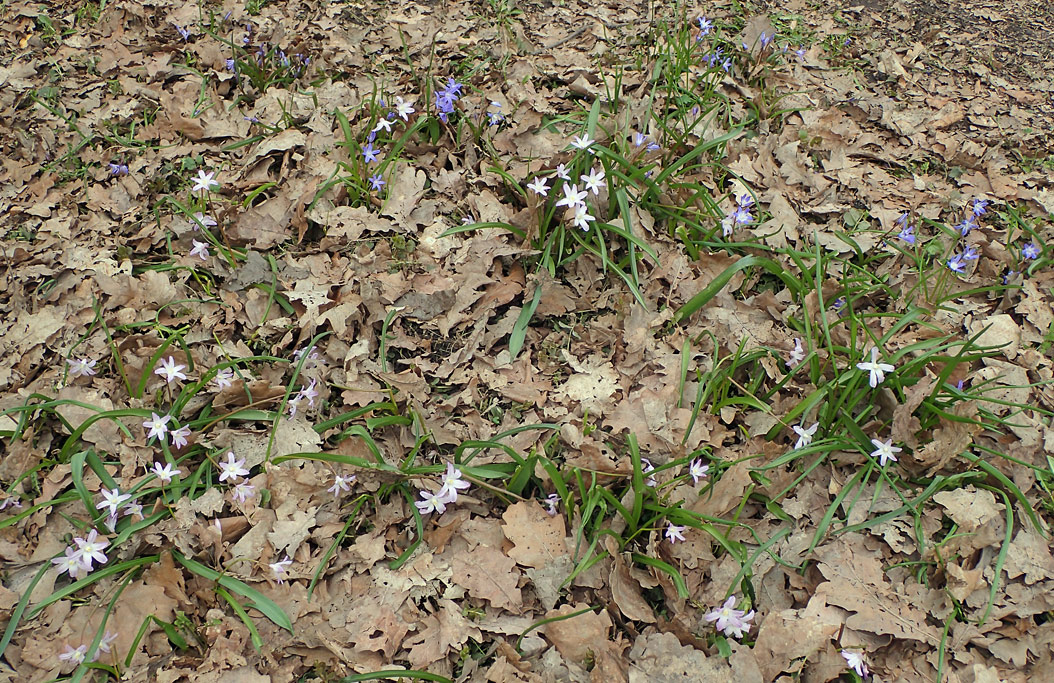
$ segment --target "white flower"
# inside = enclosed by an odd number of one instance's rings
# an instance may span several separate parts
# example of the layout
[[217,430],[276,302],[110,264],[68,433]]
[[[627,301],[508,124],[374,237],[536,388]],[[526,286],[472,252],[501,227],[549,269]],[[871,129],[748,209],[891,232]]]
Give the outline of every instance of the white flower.
[[208,243],[192,239],[193,247],[189,253],[190,256],[199,256],[202,261],[206,261],[211,254],[208,250]]
[[86,569],[90,571],[94,562],[98,562],[102,564],[107,562],[107,556],[101,552],[110,544],[106,539],[99,539],[96,530],[92,529],[86,538],[74,538],[73,540],[77,547],[77,551]]
[[395,108],[397,115],[401,117],[404,121],[408,121],[408,116],[416,111],[414,109],[409,102],[404,102],[402,97],[396,97],[396,104]]
[[181,449],[186,446],[188,442],[187,437],[191,434],[191,430],[189,426],[185,425],[170,432],[171,436],[170,436],[173,447],[177,449]]
[[443,496],[422,490],[420,493],[422,500],[414,503],[423,515],[434,511],[441,513],[445,512],[446,506],[448,502]]
[[741,610],[734,609],[736,602],[735,596],[730,596],[722,606],[704,615],[705,620],[709,622],[716,622],[716,628],[729,637],[741,638],[744,632],[749,631],[755,613],[752,609],[748,614]]
[[246,481],[241,481],[232,487],[232,495],[233,499],[240,503],[245,503],[249,498],[253,496],[255,487]]
[[81,376],[92,376],[96,374],[94,368],[98,361],[86,358],[76,359],[67,359],[66,362],[69,366],[69,377],[74,378]]
[[879,351],[877,347],[872,347],[870,354],[872,359],[868,362],[860,362],[855,365],[858,369],[870,372],[869,383],[872,389],[884,381],[885,373],[894,371],[894,366],[890,364],[878,362]]
[[470,483],[463,480],[461,471],[452,464],[447,462],[447,468],[442,480],[443,482],[442,486],[436,495],[441,498],[447,504],[456,502],[459,490],[464,490],[470,487]]
[[168,431],[167,423],[172,419],[170,415],[160,416],[152,411],[151,419],[143,422],[143,427],[149,430],[147,437],[149,439],[155,437],[163,441]]
[[215,172],[204,173],[204,170],[199,170],[192,192],[199,192],[197,191],[209,192],[213,186],[219,187],[220,183],[214,179]]
[[199,226],[210,227],[214,227],[218,224],[210,215],[204,214],[201,212],[196,212],[193,214],[194,222],[192,222],[192,227],[194,231],[198,231]]
[[101,510],[108,509],[111,516],[115,516],[119,507],[126,501],[132,498],[130,494],[121,494],[116,486],[113,490],[100,489],[104,500],[96,505],[97,509]]
[[876,449],[870,453],[871,457],[879,459],[879,465],[884,467],[889,461],[897,462],[898,460],[895,454],[902,451],[904,449],[892,445],[892,438],[884,442],[878,439],[872,438],[871,440]]
[[581,150],[587,150],[595,141],[589,138],[587,134],[584,134],[580,136],[575,136],[571,144],[571,146]]
[[580,205],[575,208],[575,213],[573,217],[573,224],[585,231],[589,230],[589,221],[594,220],[594,216],[588,214],[586,205]]
[[66,643],[64,652],[58,655],[58,660],[69,662],[79,666],[85,662],[87,650],[87,645],[81,645],[76,648],[73,648]]
[[88,574],[84,564],[80,550],[75,550],[72,546],[68,546],[65,550],[65,554],[54,558],[50,561],[56,565],[60,573],[68,573],[71,579],[75,580],[79,579],[82,574]]
[[286,567],[292,564],[292,562],[287,554],[284,559],[278,562],[272,563],[268,565],[274,574],[274,576],[278,583],[283,583],[287,575],[286,571]]
[[171,463],[167,463],[163,466],[159,463],[155,462],[152,470],[156,477],[164,483],[170,483],[173,477],[181,473],[181,470],[175,469]]
[[218,370],[212,380],[212,382],[221,390],[232,385],[234,377],[234,372],[232,368],[228,367]]
[[536,194],[542,196],[547,196],[549,188],[547,179],[538,175],[532,183],[528,183],[527,187]]
[[789,368],[796,365],[804,360],[805,354],[802,344],[802,340],[799,338],[795,338],[795,348],[790,352],[786,363]]
[[699,479],[706,477],[710,467],[702,463],[702,460],[697,458],[690,463],[689,472],[690,475],[693,479],[693,484],[698,484]]
[[584,206],[584,200],[588,194],[584,191],[579,191],[576,184],[569,185],[565,183],[562,187],[564,197],[555,204],[556,207],[563,206],[567,206],[571,208],[577,208],[579,205]]
[[555,176],[565,181],[569,181],[570,177],[566,168],[564,164],[560,163],[555,170]]
[[177,364],[172,356],[170,356],[160,363],[162,364],[154,370],[154,374],[164,377],[169,385],[176,379],[186,380],[187,376],[182,371],[186,366],[181,364]]
[[143,505],[136,501],[133,501],[124,507],[122,511],[125,516],[129,516],[138,517],[141,521],[144,517],[143,512]]
[[595,196],[599,195],[599,190],[606,187],[604,170],[602,167],[598,169],[592,169],[588,175],[581,175],[580,180],[584,183],[586,191],[591,191]]
[[656,486],[657,480],[649,474],[654,471],[654,467],[650,460],[642,457],[641,460],[641,466],[642,474],[649,475],[645,481],[645,484],[652,487]]
[[846,661],[849,668],[853,670],[862,678],[866,677],[870,674],[868,668],[864,660],[862,652],[842,649],[840,653]]
[[558,493],[553,493],[548,495],[545,501],[547,508],[547,513],[551,516],[555,516],[557,513],[557,507],[560,499]]
[[380,117],[375,126],[372,130],[372,132],[379,132],[382,128],[387,132],[391,132],[392,124],[390,120],[384,117]]
[[732,235],[735,224],[735,214],[729,214],[723,218],[721,222],[722,230],[722,235],[727,238]]
[[225,481],[229,479],[235,480],[248,475],[249,471],[243,467],[245,463],[245,459],[235,460],[234,452],[230,451],[226,454],[227,462],[220,461],[219,465],[221,472],[219,477],[219,481]]
[[339,497],[341,491],[346,492],[350,490],[349,483],[355,480],[354,474],[347,477],[337,474],[334,477],[334,482],[332,486],[326,490],[331,493],[333,493],[334,497]]
[[799,435],[794,447],[795,450],[806,447],[811,443],[818,428],[818,422],[806,429],[799,425],[792,426],[792,430]]
[[685,527],[683,526],[679,526],[669,523],[665,533],[666,538],[673,544],[679,541],[684,541],[686,540],[682,532],[684,531]]

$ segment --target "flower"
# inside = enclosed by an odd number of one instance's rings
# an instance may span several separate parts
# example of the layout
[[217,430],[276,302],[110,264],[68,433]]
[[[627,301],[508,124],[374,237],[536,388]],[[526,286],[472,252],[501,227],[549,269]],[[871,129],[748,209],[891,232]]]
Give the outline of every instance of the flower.
[[94,376],[96,372],[94,368],[98,361],[86,358],[76,359],[66,359],[69,369],[69,374],[72,379],[80,376]]
[[52,559],[51,562],[58,567],[59,573],[68,573],[71,579],[75,580],[79,579],[81,575],[87,573],[80,551],[68,546],[65,550],[64,554]]
[[703,465],[701,458],[696,458],[690,464],[689,469],[689,473],[693,480],[693,484],[698,484],[699,479],[706,477],[709,470],[709,465]]
[[879,460],[879,464],[884,467],[890,461],[897,462],[898,460],[895,453],[903,451],[903,449],[892,445],[892,438],[884,442],[872,437],[871,442],[877,448],[869,454],[870,456]]
[[245,463],[245,459],[235,460],[235,456],[233,452],[229,451],[226,456],[227,458],[226,462],[221,461],[219,465],[221,472],[219,477],[219,481],[225,481],[229,479],[235,480],[248,475],[249,471],[243,467]]
[[109,514],[112,516],[116,515],[118,507],[131,498],[131,494],[121,494],[118,487],[116,487],[110,491],[102,487],[101,492],[103,498],[102,502],[96,504],[96,508],[100,510],[109,509]]
[[21,501],[17,497],[13,496],[9,496],[0,501],[0,511],[4,510],[9,507],[13,507],[17,509],[21,509],[23,507]]
[[792,426],[792,429],[799,437],[796,442],[794,448],[795,450],[803,448],[811,444],[813,437],[819,427],[818,422],[806,429],[799,425]]
[[884,381],[885,373],[894,371],[894,366],[890,364],[878,362],[879,351],[876,347],[872,347],[870,352],[871,360],[866,362],[860,362],[856,364],[857,368],[870,373],[869,384],[873,388]]
[[606,187],[604,170],[602,167],[599,169],[592,169],[588,175],[581,175],[580,179],[585,185],[585,191],[591,191],[597,197],[601,188]]
[[181,473],[181,470],[175,469],[171,463],[167,463],[163,466],[159,463],[155,462],[152,470],[156,477],[164,483],[170,483],[173,477]]
[[100,641],[98,648],[98,652],[111,653],[111,645],[118,635],[106,629],[103,637]]
[[86,569],[91,571],[93,561],[102,564],[107,562],[107,556],[101,552],[110,544],[107,540],[98,538],[97,530],[92,529],[86,538],[74,538],[73,540],[79,549],[77,551]]
[[959,224],[954,228],[961,233],[961,237],[966,237],[971,231],[977,227],[975,222],[975,216],[971,215],[967,217]]
[[215,376],[213,377],[212,382],[217,385],[220,390],[231,386],[234,378],[234,372],[232,368],[226,367],[216,372]]
[[443,496],[422,490],[420,493],[422,500],[414,503],[422,514],[428,514],[433,511],[437,511],[441,514],[445,512],[447,501]]
[[129,516],[138,517],[140,520],[144,518],[143,512],[143,506],[139,502],[133,501],[124,507],[122,511],[125,516]]
[[385,132],[390,132],[392,127],[392,123],[388,118],[382,117],[378,119],[377,123],[371,132],[377,132],[383,128]]
[[722,606],[704,615],[705,620],[709,622],[716,622],[716,628],[721,631],[727,636],[741,638],[744,632],[749,631],[750,623],[756,614],[752,609],[748,614],[741,610],[734,609],[736,602],[735,596],[730,596]]
[[761,33],[759,37],[761,48],[764,49],[771,45],[774,40],[776,36],[776,32],[774,30],[772,34],[768,35],[764,32]]
[[585,232],[589,229],[589,221],[593,220],[596,218],[589,214],[587,208],[584,204],[576,207],[574,216],[573,217],[573,223]]
[[164,377],[169,385],[176,379],[186,380],[187,376],[181,371],[187,366],[180,364],[177,365],[173,357],[170,356],[162,362],[160,367],[155,368],[154,374]]
[[965,272],[966,263],[959,254],[956,254],[946,262],[947,267],[954,272],[961,274]]
[[143,427],[149,430],[147,437],[149,439],[155,437],[163,441],[168,431],[167,423],[172,419],[170,415],[160,416],[152,411],[151,419],[143,422]]
[[109,162],[108,165],[112,176],[121,176],[128,175],[129,171],[127,164],[116,163],[114,162]]
[[402,97],[395,97],[395,110],[397,115],[407,122],[409,115],[416,112],[409,102],[405,102]]
[[634,132],[634,143],[635,147],[639,147],[643,145],[647,142],[647,136],[640,132]]
[[961,260],[965,261],[978,260],[980,255],[976,248],[972,246],[968,245],[963,250],[961,254]]
[[349,491],[350,489],[349,483],[355,480],[354,474],[347,477],[337,474],[334,477],[334,482],[332,486],[327,489],[327,491],[334,494],[334,497],[339,497],[340,493]]
[[211,254],[208,250],[208,243],[192,239],[193,247],[189,253],[190,257],[196,255],[200,257],[202,261],[206,261]]
[[284,579],[286,578],[286,567],[292,564],[292,561],[287,554],[284,559],[278,562],[272,563],[268,565],[274,574],[276,580],[280,583],[284,583]]
[[579,191],[576,184],[569,185],[565,183],[562,188],[564,195],[555,205],[556,207],[563,206],[574,208],[580,205],[584,206],[584,200],[587,195],[585,191]]
[[189,40],[190,34],[189,29],[185,28],[174,22],[172,22],[177,31],[181,36],[185,42]]
[[583,134],[580,136],[574,136],[571,146],[581,150],[587,150],[596,141],[589,138],[587,134]]
[[802,340],[799,338],[795,338],[795,348],[791,350],[785,364],[789,367],[796,365],[804,360],[805,354],[802,344]]
[[540,196],[547,196],[549,188],[547,179],[538,175],[532,183],[528,183],[527,187],[536,194]]
[[207,192],[211,191],[212,187],[217,187],[221,184],[214,178],[215,172],[204,173],[204,170],[199,170],[195,183],[191,191],[196,192],[200,191]]
[[1031,260],[1038,258],[1040,254],[1040,250],[1034,241],[1030,241],[1021,248],[1021,254],[1023,258]]
[[650,460],[642,457],[641,460],[641,470],[643,475],[649,475],[645,481],[646,485],[654,487],[657,483],[656,479],[649,474],[654,471],[654,467]]
[[848,667],[853,670],[862,678],[869,676],[869,670],[864,660],[862,652],[842,649],[840,653],[842,657],[846,660]]
[[916,244],[915,225],[905,225],[898,234],[898,238],[910,244]]
[[697,20],[700,32],[700,37],[707,35],[713,27],[713,23],[709,19],[704,16],[700,16]]
[[76,648],[72,648],[69,644],[66,644],[64,652],[58,655],[59,660],[69,662],[78,665],[83,664],[86,658],[87,649],[87,645],[81,645]]
[[447,463],[447,468],[442,480],[443,483],[437,495],[443,498],[446,503],[452,503],[457,501],[458,490],[464,490],[470,488],[470,483],[463,480],[461,470],[450,463]]
[[232,487],[232,495],[233,499],[240,503],[244,503],[253,496],[255,487],[246,481],[241,481]]
[[547,513],[551,516],[555,516],[557,513],[557,507],[560,499],[558,493],[553,493],[548,495],[545,501],[545,505],[547,506]]
[[380,151],[373,148],[372,141],[362,148],[362,154],[366,163],[375,163],[378,158],[377,152]]
[[191,435],[191,430],[189,426],[185,425],[170,432],[171,437],[171,442],[174,448],[181,449],[187,445],[188,443],[187,437]]
[[218,224],[210,215],[204,214],[201,212],[195,212],[193,215],[194,221],[192,225],[193,230],[197,231],[199,229],[199,225],[206,227],[214,227]]
[[987,212],[987,208],[990,203],[989,200],[978,198],[974,198],[972,202],[971,212],[974,217],[979,217],[983,215]]
[[686,540],[682,532],[684,531],[685,527],[676,525],[669,523],[665,533],[666,538],[673,544],[679,541],[684,541]]
[[380,174],[374,174],[368,178],[368,182],[369,181],[373,190],[379,192],[386,183],[385,182]]
[[556,167],[555,172],[555,176],[565,181],[569,181],[570,177],[567,169],[565,165],[561,163]]

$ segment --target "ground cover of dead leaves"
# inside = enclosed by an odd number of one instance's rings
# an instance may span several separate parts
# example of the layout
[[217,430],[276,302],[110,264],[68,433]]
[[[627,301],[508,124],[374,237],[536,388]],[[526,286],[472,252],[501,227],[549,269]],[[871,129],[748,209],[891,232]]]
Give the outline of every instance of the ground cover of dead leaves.
[[[3,134],[0,207],[5,218],[0,306],[0,407],[11,407],[35,392],[109,408],[133,404],[113,372],[59,386],[62,359],[100,310],[112,326],[146,319],[175,325],[186,312],[201,320],[185,337],[202,367],[218,362],[214,337],[236,355],[250,355],[249,337],[285,357],[323,330],[323,398],[345,410],[385,398],[387,385],[422,415],[438,444],[452,446],[526,423],[558,423],[566,465],[626,474],[630,463],[607,445],[632,431],[657,464],[709,443],[720,461],[782,455],[792,439],[764,440],[763,435],[811,389],[799,379],[789,383],[767,413],[705,413],[682,446],[690,413],[678,392],[683,342],[709,330],[721,347],[693,349],[691,366],[708,367],[715,353],[746,344],[791,351],[786,317],[799,313],[780,292],[755,294],[742,275],[698,315],[660,336],[669,314],[733,261],[715,253],[693,262],[659,230],[645,236],[662,257],[644,276],[648,312],[585,257],[561,280],[534,277],[522,268],[526,249],[503,233],[439,237],[464,216],[517,223],[522,218],[475,152],[423,145],[406,153],[418,159],[391,180],[391,198],[378,212],[341,206],[339,195],[309,211],[305,207],[341,157],[333,108],[358,106],[380,73],[392,89],[411,82],[402,46],[416,64],[461,59],[509,61],[479,74],[471,84],[514,114],[515,124],[494,139],[515,177],[525,177],[528,157],[554,159],[567,140],[537,129],[542,116],[568,111],[567,97],[600,93],[595,61],[618,60],[653,9],[626,3],[525,3],[510,35],[489,23],[482,4],[276,2],[249,18],[240,5],[217,7],[340,76],[304,96],[277,89],[232,109],[222,50],[199,34],[185,45],[171,24],[194,25],[198,5],[118,0],[59,42],[43,36],[37,3],[13,2],[5,7],[0,85]],[[186,502],[140,541],[162,557],[125,590],[111,618],[120,628],[113,650],[126,654],[145,613],[169,622],[184,613],[207,644],[181,653],[154,627],[133,653],[126,680],[286,682],[312,671],[336,676],[403,665],[479,681],[617,680],[835,680],[846,670],[838,645],[862,646],[880,680],[933,681],[942,656],[948,682],[1054,680],[1054,565],[1047,538],[1020,520],[1006,530],[1003,499],[974,486],[940,493],[921,520],[926,539],[954,522],[963,533],[922,558],[905,518],[829,539],[806,557],[809,540],[847,475],[846,468],[816,470],[782,503],[790,524],[749,499],[738,515],[763,539],[791,528],[770,550],[805,573],[784,568],[762,553],[753,569],[758,629],[753,647],[736,644],[727,660],[705,646],[700,606],[717,606],[740,566],[698,535],[671,547],[655,532],[649,551],[680,569],[693,601],[680,599],[667,578],[615,554],[561,588],[573,565],[572,520],[549,516],[535,500],[501,506],[481,487],[447,514],[429,520],[422,549],[398,571],[387,564],[407,543],[409,512],[401,499],[380,506],[335,556],[312,597],[305,584],[347,514],[327,491],[332,470],[308,463],[262,471],[252,481],[271,492],[267,505],[235,508],[215,494]],[[762,135],[734,142],[727,162],[753,187],[772,218],[757,229],[774,245],[848,249],[834,234],[848,211],[864,208],[885,231],[904,209],[944,220],[977,195],[1039,214],[1054,211],[1049,169],[1022,167],[1012,150],[1049,155],[1052,79],[1041,70],[1006,73],[967,48],[956,24],[933,22],[940,37],[912,33],[919,5],[866,0],[842,13],[856,29],[850,62],[832,63],[818,46],[780,74],[776,85],[800,111]],[[1052,322],[1049,272],[1040,272],[1005,298],[963,297],[939,324],[975,332],[998,315],[992,338],[1007,348],[976,370],[1004,384],[1007,398],[1051,409],[1050,389],[1017,387],[1052,379],[1051,360],[1036,350]],[[224,238],[253,252],[236,270],[214,258],[223,305],[193,303],[195,284],[185,270],[140,270],[146,263],[188,264],[189,225],[157,207],[164,171],[193,154],[221,170]],[[62,672],[57,653],[94,633],[113,584],[104,579],[86,601],[59,601],[20,628],[5,655],[0,676],[11,681],[47,681]],[[256,618],[265,647],[256,652],[245,627],[204,580],[177,567],[165,547],[215,566],[232,557],[293,558],[289,581],[279,584],[247,562],[229,569],[282,607],[294,623],[292,634]],[[6,621],[36,568],[62,550],[71,527],[61,506],[43,509],[0,532],[0,618]],[[49,86],[80,131],[101,131],[157,111],[135,137],[161,143],[124,156],[130,175],[110,179],[105,167],[119,150],[97,139],[77,152],[90,174],[71,181],[48,163],[80,144],[80,134],[29,96]],[[748,490],[778,492],[797,472],[776,470],[761,487],[745,462],[729,468],[693,509],[713,517],[731,514]],[[100,422],[83,439],[121,462],[113,476],[135,478],[147,451],[141,429],[130,423],[135,440]],[[44,430],[17,444],[4,439],[0,478],[6,488],[65,436]],[[1001,451],[1030,463],[1054,452],[1054,431],[1026,412]],[[992,437],[946,424],[907,466],[931,468],[962,440],[991,445]],[[330,448],[303,414],[280,427],[275,454]],[[511,363],[505,346],[521,307],[538,286],[543,296],[522,354]],[[134,377],[162,341],[153,331],[118,338],[125,366]],[[964,290],[999,277],[1008,258],[997,240],[977,230],[983,263]],[[212,447],[258,442],[259,465],[268,435],[263,428],[228,428],[205,435]],[[822,36],[847,30],[827,14],[793,2],[780,8]],[[256,131],[244,117],[276,122],[285,109],[298,125],[242,148],[222,150]],[[213,77],[207,96],[224,104],[194,114],[202,79],[184,65],[184,52]],[[41,501],[70,488],[70,466],[58,464],[42,479]],[[990,616],[979,625],[993,579],[993,560],[1008,532],[1011,538]],[[1029,470],[1006,463],[1005,471],[1037,506],[1043,496]],[[512,647],[534,621],[594,604],[608,608],[536,629]],[[414,443],[405,429],[381,432],[380,445],[395,459]],[[255,396],[282,391],[282,370],[259,366]],[[850,524],[898,507],[881,496],[852,510]],[[264,285],[274,279],[296,313],[268,309]],[[381,322],[398,307],[385,366],[377,357]],[[1000,30],[998,11],[977,2],[975,17],[991,36]],[[239,200],[265,180],[278,183],[265,200],[243,209]],[[894,424],[912,444],[911,410],[900,409]],[[105,359],[107,348],[95,335],[79,353]],[[526,431],[511,441],[523,453],[544,438]],[[732,82],[724,90],[739,103],[758,95]],[[921,580],[908,560],[940,560]],[[239,404],[234,391],[211,398],[219,410]],[[71,21],[76,4],[50,11],[51,21]],[[359,490],[374,491],[381,483],[360,472]],[[35,602],[55,589],[54,576],[36,588]],[[948,622],[954,597],[969,618]],[[730,8],[706,6],[689,14],[727,15]],[[901,287],[910,276],[893,264],[889,277]],[[68,407],[64,417],[76,425],[88,414]],[[641,90],[631,74],[624,84],[629,100]],[[943,62],[932,46],[956,46]]]

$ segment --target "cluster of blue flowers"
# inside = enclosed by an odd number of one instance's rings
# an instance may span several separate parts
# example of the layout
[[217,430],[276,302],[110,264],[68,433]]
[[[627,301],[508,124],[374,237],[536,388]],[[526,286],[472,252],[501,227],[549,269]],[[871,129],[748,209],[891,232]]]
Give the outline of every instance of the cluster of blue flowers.
[[461,90],[463,86],[452,77],[449,77],[447,84],[444,88],[435,92],[435,107],[438,113],[438,118],[445,123],[448,121],[448,115],[454,112],[454,105],[459,98]]

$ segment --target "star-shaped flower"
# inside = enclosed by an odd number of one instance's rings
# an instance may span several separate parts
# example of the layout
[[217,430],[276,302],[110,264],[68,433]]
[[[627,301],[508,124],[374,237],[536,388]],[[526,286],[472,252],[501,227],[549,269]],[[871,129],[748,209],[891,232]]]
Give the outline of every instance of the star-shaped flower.
[[176,379],[186,380],[187,376],[182,371],[186,366],[182,364],[177,364],[172,356],[170,356],[162,361],[161,365],[154,370],[154,374],[164,377],[166,379],[166,383],[170,384]]
[[795,347],[790,352],[786,361],[787,367],[792,367],[800,363],[804,360],[805,354],[802,344],[802,340],[799,338],[795,338]]
[[378,150],[374,149],[371,141],[371,143],[362,148],[362,154],[366,163],[375,163],[378,159]]
[[676,525],[669,523],[665,532],[665,536],[672,544],[678,541],[685,541],[685,538],[683,534],[685,527]]
[[218,224],[210,215],[204,214],[201,212],[195,212],[193,215],[194,220],[191,225],[194,231],[199,230],[199,227],[202,226],[207,228],[214,227]]
[[588,194],[584,191],[579,191],[577,185],[565,183],[562,187],[564,197],[555,204],[556,207],[563,206],[567,206],[574,209],[580,205],[584,206],[584,200]]
[[580,136],[575,136],[570,146],[582,150],[590,149],[590,146],[596,141],[589,138],[587,134],[583,134]]
[[451,463],[447,463],[446,471],[442,479],[442,485],[437,495],[443,498],[446,503],[452,503],[457,501],[458,491],[470,488],[470,483],[463,480],[461,470]]
[[284,583],[284,579],[287,577],[286,568],[293,563],[287,554],[283,560],[268,565],[278,583]]
[[236,484],[235,484],[231,491],[233,499],[240,503],[244,503],[253,496],[255,487],[246,481],[242,481]]
[[190,256],[199,256],[202,261],[207,261],[207,260],[211,254],[208,249],[208,243],[199,241],[195,239],[192,241],[193,247],[189,253]]
[[820,423],[816,423],[807,429],[799,425],[792,426],[792,430],[799,435],[794,447],[795,450],[806,447],[811,443]]
[[420,493],[422,500],[414,503],[422,514],[428,514],[433,511],[438,511],[441,515],[445,510],[448,502],[443,496],[422,490]]
[[527,187],[536,194],[542,196],[547,196],[549,188],[547,179],[538,175],[532,183],[528,183]]
[[404,121],[408,121],[408,116],[416,111],[414,109],[409,102],[404,102],[402,97],[396,97],[395,100],[396,101],[395,108],[397,115],[401,117]]
[[50,561],[57,566],[59,573],[68,573],[71,579],[75,580],[79,579],[82,575],[86,575],[88,570],[85,568],[80,551],[68,546],[65,550],[64,554],[54,558]]
[[741,638],[744,632],[749,631],[755,613],[752,609],[748,614],[741,610],[734,609],[736,602],[735,596],[730,596],[722,606],[704,615],[705,620],[712,623],[716,621],[716,628],[721,631],[727,636]]
[[163,467],[161,463],[155,462],[152,471],[156,477],[166,484],[171,482],[172,478],[181,473],[181,470],[177,469],[170,463],[165,463]]
[[350,491],[350,487],[349,484],[355,480],[355,476],[352,475],[345,477],[337,473],[334,477],[334,484],[326,490],[331,493],[336,497],[339,497],[340,493]]
[[1030,241],[1021,248],[1021,253],[1022,257],[1029,260],[1033,260],[1039,257],[1040,253],[1040,249],[1034,242]]
[[699,480],[706,477],[710,467],[707,465],[703,464],[701,459],[697,458],[690,463],[689,469],[689,473],[693,480],[693,484],[698,484]]
[[221,183],[214,179],[215,172],[209,172],[207,173],[203,170],[199,170],[197,178],[194,179],[195,183],[191,191],[194,192],[210,192],[213,187],[218,187]]
[[584,231],[588,231],[590,223],[588,223],[596,218],[589,214],[587,208],[584,204],[575,207],[575,213],[572,220],[575,225]]
[[149,439],[155,437],[163,441],[168,431],[167,423],[172,419],[170,415],[160,416],[152,411],[151,419],[143,422],[143,427],[149,430],[147,437]]
[[98,361],[84,358],[79,359],[66,359],[69,369],[69,374],[70,378],[75,378],[81,376],[94,376],[96,372],[94,368]]
[[872,444],[877,448],[869,454],[870,456],[879,460],[879,464],[884,467],[890,461],[897,462],[898,460],[895,454],[902,451],[903,449],[892,445],[892,438],[884,442],[878,439],[872,438]]
[[126,501],[131,499],[131,494],[121,494],[116,486],[113,490],[101,489],[103,500],[96,505],[97,509],[101,510],[108,509],[111,516],[115,516],[119,507]]
[[75,648],[66,643],[64,652],[58,655],[59,660],[71,663],[79,666],[85,662],[87,650],[87,645],[81,645]]
[[226,367],[216,372],[215,376],[213,377],[212,381],[220,390],[232,386],[233,380],[235,375],[233,369],[229,367]]
[[555,170],[555,175],[562,180],[569,181],[570,177],[567,169],[565,164],[559,164]]
[[878,362],[879,351],[877,347],[872,347],[870,352],[871,360],[857,363],[856,367],[861,370],[869,372],[869,384],[873,388],[884,381],[885,373],[894,371],[894,366],[890,364]]
[[368,178],[368,181],[371,185],[373,191],[379,192],[386,183],[380,174],[374,174]]
[[191,428],[187,425],[183,425],[183,426],[171,431],[170,435],[172,446],[177,449],[181,449],[187,445],[188,441],[187,437],[191,436]]
[[228,479],[235,480],[241,477],[247,476],[250,471],[244,468],[245,458],[236,460],[233,451],[229,451],[226,455],[227,459],[226,462],[222,461],[219,463],[220,471],[219,481],[225,481]]
[[372,130],[372,132],[378,132],[383,128],[385,132],[390,132],[392,127],[392,122],[388,119],[384,117],[380,117],[375,126]]
[[547,513],[551,516],[555,516],[557,513],[557,508],[560,499],[558,493],[552,493],[547,496],[544,502],[547,507]]
[[101,564],[107,563],[107,556],[101,552],[110,544],[106,539],[99,539],[96,529],[92,529],[86,538],[74,538],[73,540],[77,547],[82,561],[86,569],[90,571],[95,561]]
[[586,191],[591,191],[597,197],[601,188],[606,187],[604,170],[602,167],[598,169],[592,169],[588,175],[581,175],[580,180],[584,183]]
[[840,653],[846,661],[849,668],[856,672],[859,677],[864,678],[869,675],[869,670],[864,660],[863,653],[858,651],[842,649]]

